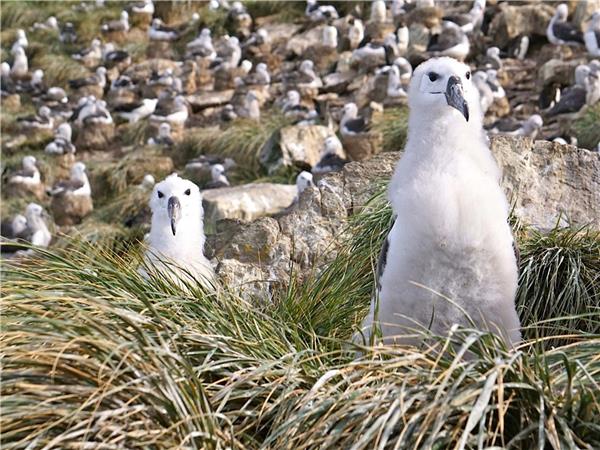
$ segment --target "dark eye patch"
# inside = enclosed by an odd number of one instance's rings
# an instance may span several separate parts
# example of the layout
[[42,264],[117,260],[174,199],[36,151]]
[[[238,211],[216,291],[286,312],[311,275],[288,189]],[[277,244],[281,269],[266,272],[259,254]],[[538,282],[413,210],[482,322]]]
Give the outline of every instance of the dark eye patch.
[[437,73],[433,72],[429,72],[428,75],[429,78],[432,82],[437,80],[439,76]]
[[471,74],[472,73],[468,72],[466,74],[466,79],[469,80],[471,76]]
[[158,198],[163,198],[164,196],[164,194],[160,191],[158,191],[157,194],[158,194]]
[[189,189],[187,189],[184,193],[185,195],[189,195],[191,194],[191,190]]

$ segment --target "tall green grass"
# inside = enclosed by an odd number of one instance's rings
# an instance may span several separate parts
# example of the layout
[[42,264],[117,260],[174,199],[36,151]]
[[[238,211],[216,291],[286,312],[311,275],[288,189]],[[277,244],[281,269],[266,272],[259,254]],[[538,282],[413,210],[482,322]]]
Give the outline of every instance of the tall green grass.
[[[347,242],[333,262],[297,283],[292,274],[289,286],[273,293],[273,301],[247,302],[225,288],[211,295],[198,289],[184,290],[163,280],[145,281],[136,271],[140,256],[135,248],[116,253],[103,245],[80,242],[64,251],[45,252],[19,266],[3,265],[2,319],[3,377],[2,381],[2,448],[84,446],[88,447],[257,449],[316,448],[518,448],[596,448],[600,443],[598,383],[600,376],[600,335],[596,332],[600,317],[598,310],[588,313],[586,333],[568,328],[568,321],[560,331],[563,335],[554,349],[540,345],[535,338],[510,351],[496,336],[470,329],[458,329],[448,336],[434,337],[426,347],[382,347],[356,349],[347,342],[368,306],[373,288],[373,265],[392,215],[381,193],[350,223]],[[534,256],[550,245],[532,234],[522,245],[532,278],[546,262]],[[580,270],[590,274],[597,270],[587,244],[575,245],[572,237],[562,242],[573,247],[563,258],[581,261]],[[574,299],[564,294],[562,311],[568,316],[579,314]],[[524,298],[531,299],[540,294],[522,284]],[[536,325],[524,319],[524,324],[534,330]],[[543,307],[532,301],[531,309]]]

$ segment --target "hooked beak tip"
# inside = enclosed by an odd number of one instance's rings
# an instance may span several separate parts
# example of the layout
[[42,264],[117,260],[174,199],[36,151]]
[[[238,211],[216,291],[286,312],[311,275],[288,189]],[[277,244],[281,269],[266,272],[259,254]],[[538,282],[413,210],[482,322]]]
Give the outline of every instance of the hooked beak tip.
[[464,97],[464,92],[462,83],[460,79],[455,76],[451,76],[448,81],[447,87],[445,95],[448,105],[456,109],[463,115],[467,122],[469,121],[469,112],[468,105]]

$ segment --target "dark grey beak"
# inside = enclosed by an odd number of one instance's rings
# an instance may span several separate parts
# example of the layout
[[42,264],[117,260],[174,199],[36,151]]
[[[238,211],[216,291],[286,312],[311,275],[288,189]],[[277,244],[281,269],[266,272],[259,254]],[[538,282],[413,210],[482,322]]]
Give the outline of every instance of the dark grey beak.
[[170,220],[171,228],[172,232],[175,237],[176,234],[176,225],[179,220],[181,216],[181,207],[178,197],[173,196],[168,199],[168,216]]
[[448,81],[445,95],[448,105],[458,110],[465,118],[467,122],[469,119],[469,114],[468,105],[464,98],[463,91],[463,86],[460,78],[455,76],[451,76]]

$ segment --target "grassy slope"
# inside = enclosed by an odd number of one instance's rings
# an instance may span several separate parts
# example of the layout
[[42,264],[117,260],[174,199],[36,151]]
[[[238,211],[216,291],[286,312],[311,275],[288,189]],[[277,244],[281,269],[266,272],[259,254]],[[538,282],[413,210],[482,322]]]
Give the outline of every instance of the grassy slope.
[[[402,448],[475,448],[480,445],[527,449],[545,446],[591,448],[600,445],[597,384],[600,374],[599,310],[590,307],[582,330],[564,328],[575,325],[568,319],[563,322],[561,346],[546,349],[540,340],[525,341],[516,352],[510,352],[492,336],[472,330],[459,330],[449,339],[438,337],[426,348],[380,348],[368,350],[359,358],[347,342],[368,304],[372,288],[373,264],[390,219],[389,210],[380,195],[366,211],[352,220],[352,237],[346,248],[321,276],[275,294],[275,302],[251,306],[229,291],[210,296],[197,290],[186,292],[157,280],[148,285],[135,272],[135,254],[121,257],[83,242],[70,254],[46,253],[43,261],[14,271],[6,267],[3,295],[3,347],[5,351],[2,392],[2,448],[16,448],[26,441],[65,447],[73,440],[135,447],[242,448],[390,448],[395,444]],[[546,313],[537,290],[550,270],[565,273],[542,255],[557,253],[568,263],[582,264],[580,272],[591,278],[575,283],[580,290],[598,287],[598,235],[556,231],[551,239],[532,235],[521,244],[524,255],[521,297],[531,304],[523,323],[537,329],[530,320]],[[583,315],[568,282],[559,282],[546,288],[545,298],[562,298],[564,315]],[[596,306],[599,291],[589,291]],[[461,359],[468,348],[469,359]]]

